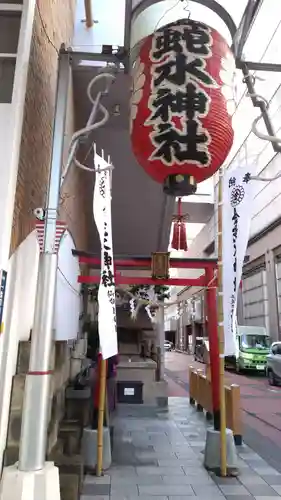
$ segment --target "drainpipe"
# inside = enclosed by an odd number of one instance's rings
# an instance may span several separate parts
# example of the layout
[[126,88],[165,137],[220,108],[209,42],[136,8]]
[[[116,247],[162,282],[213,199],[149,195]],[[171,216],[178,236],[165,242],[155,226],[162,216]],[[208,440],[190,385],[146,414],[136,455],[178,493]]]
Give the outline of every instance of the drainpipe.
[[59,61],[56,102],[53,130],[52,154],[45,213],[45,224],[43,249],[40,254],[34,320],[31,342],[29,368],[26,378],[23,407],[18,470],[24,472],[41,471],[45,465],[47,438],[49,397],[52,374],[50,369],[51,353],[53,338],[53,323],[55,299],[58,257],[56,249],[56,228],[59,199],[66,113],[68,92],[70,76],[70,56],[62,49],[59,55]]

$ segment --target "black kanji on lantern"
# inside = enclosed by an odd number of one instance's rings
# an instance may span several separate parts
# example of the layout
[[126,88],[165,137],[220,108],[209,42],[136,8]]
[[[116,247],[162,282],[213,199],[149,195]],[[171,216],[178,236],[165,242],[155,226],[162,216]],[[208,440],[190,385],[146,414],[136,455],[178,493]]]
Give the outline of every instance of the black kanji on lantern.
[[229,188],[235,186],[236,184],[236,178],[234,177],[230,177],[229,182]]
[[[209,29],[200,23],[188,20],[168,27],[154,34],[153,45],[150,54],[151,58],[157,63],[152,66],[152,80],[151,84],[152,92],[148,105],[151,113],[144,125],[148,126],[153,125],[154,130],[149,134],[155,149],[149,159],[160,159],[167,165],[189,161],[196,163],[203,167],[209,165],[210,159],[208,148],[210,137],[207,131],[203,128],[199,118],[207,116],[209,112],[210,98],[202,87],[217,87],[217,84],[206,69],[206,59],[211,53],[212,38]],[[180,124],[174,121],[175,116],[180,118]]]
[[174,92],[168,88],[159,88],[156,95],[153,96],[149,106],[152,111],[151,115],[147,121],[147,123],[159,119],[164,122],[170,122],[173,116],[184,116],[189,119],[193,119],[195,115],[200,116],[205,116],[208,112],[210,98],[204,91],[200,90],[199,86],[190,82],[186,86],[184,91],[180,90]]
[[[156,130],[150,134],[152,141],[156,147],[156,150],[152,153],[151,158],[154,159],[158,158],[165,162],[168,166],[174,164],[175,162],[182,163],[186,161],[193,161],[201,164],[207,166],[209,161],[209,156],[207,147],[209,139],[206,133],[200,131],[200,124],[195,120],[187,120],[183,131],[178,130],[170,123],[159,124]],[[206,144],[205,151],[203,149]]]
[[211,38],[208,30],[198,23],[189,22],[188,26],[173,28],[166,28],[155,35],[155,45],[153,48],[152,56],[155,60],[159,60],[164,56],[172,52],[182,52],[194,54],[207,57],[210,53]]
[[153,83],[156,88],[166,82],[166,83],[179,86],[186,85],[190,80],[194,80],[204,84],[206,86],[213,86],[217,84],[205,69],[206,64],[204,60],[196,57],[188,57],[182,53],[178,53],[173,57],[169,58],[162,63],[154,67],[155,76],[153,79]]

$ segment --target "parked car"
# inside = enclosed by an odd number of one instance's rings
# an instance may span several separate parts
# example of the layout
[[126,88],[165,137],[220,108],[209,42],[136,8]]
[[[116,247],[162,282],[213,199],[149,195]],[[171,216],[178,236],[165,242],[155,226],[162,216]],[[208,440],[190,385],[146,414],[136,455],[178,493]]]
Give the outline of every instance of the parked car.
[[270,348],[270,351],[267,357],[266,369],[266,373],[268,378],[269,384],[273,386],[278,384],[281,383],[281,342],[273,342]]
[[173,347],[173,346],[172,342],[165,340],[164,345],[165,352],[166,351],[171,351]]
[[201,337],[196,337],[195,349],[194,356],[194,360],[197,361],[204,363],[206,362],[207,353],[209,350],[209,342],[207,338]]

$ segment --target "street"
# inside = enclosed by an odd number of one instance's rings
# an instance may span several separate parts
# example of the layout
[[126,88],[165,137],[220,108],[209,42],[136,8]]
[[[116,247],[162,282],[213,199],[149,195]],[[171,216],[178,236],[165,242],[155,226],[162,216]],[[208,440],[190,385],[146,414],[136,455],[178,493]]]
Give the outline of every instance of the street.
[[[264,376],[249,375],[226,372],[226,380],[227,384],[240,384],[243,427],[243,440],[274,467],[281,472],[281,387],[270,387],[267,380]],[[194,361],[192,356],[172,351],[165,354],[165,373],[168,384],[169,396],[184,397],[188,397],[188,376],[189,366],[193,366],[199,368],[204,369],[204,365]]]

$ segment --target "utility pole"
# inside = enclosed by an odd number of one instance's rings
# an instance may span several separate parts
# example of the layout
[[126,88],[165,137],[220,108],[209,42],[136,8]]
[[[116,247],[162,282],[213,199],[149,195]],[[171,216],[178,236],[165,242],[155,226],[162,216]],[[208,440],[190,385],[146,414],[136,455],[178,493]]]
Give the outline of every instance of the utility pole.
[[57,265],[58,258],[56,246],[56,228],[60,194],[60,188],[67,102],[70,78],[70,55],[62,47],[59,54],[57,91],[53,133],[53,144],[46,207],[42,215],[45,225],[43,248],[40,255],[39,268],[36,297],[34,324],[32,334],[29,370],[26,376],[21,433],[18,470],[31,472],[43,469],[45,465],[50,391],[50,382],[53,374],[50,365],[53,340],[53,321],[56,287]]

